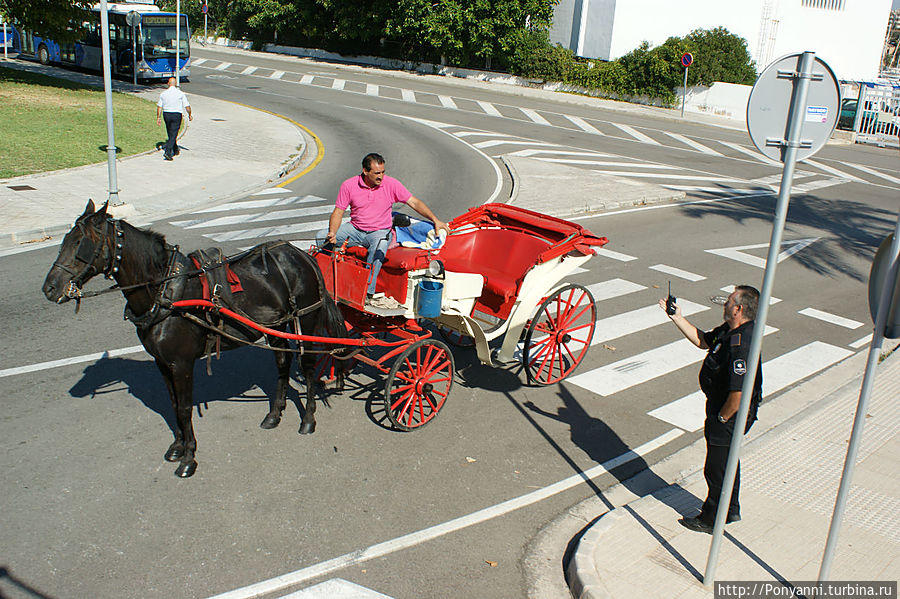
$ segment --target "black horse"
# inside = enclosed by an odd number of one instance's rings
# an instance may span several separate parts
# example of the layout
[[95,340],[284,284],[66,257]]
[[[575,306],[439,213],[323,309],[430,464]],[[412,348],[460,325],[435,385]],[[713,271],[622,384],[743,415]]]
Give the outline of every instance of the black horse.
[[[136,324],[138,337],[159,368],[167,386],[175,414],[174,441],[165,453],[166,461],[181,461],[174,474],[188,478],[196,472],[196,440],[192,425],[193,400],[192,396],[194,360],[217,349],[229,349],[260,340],[264,335],[254,329],[225,319],[219,320],[203,311],[173,308],[172,301],[203,298],[203,286],[212,287],[215,300],[259,324],[280,331],[299,328],[307,334],[321,333],[336,338],[347,334],[342,316],[323,284],[320,270],[310,256],[287,242],[265,243],[227,261],[244,290],[232,293],[200,279],[193,263],[157,233],[136,228],[106,214],[106,203],[98,211],[91,200],[63,241],[56,261],[48,272],[42,290],[48,300],[59,303],[82,298],[81,286],[98,273],[114,279],[127,300],[125,315]],[[259,426],[268,430],[278,425],[285,406],[292,355],[287,340],[274,336],[266,336],[274,351],[279,376],[275,396],[269,400],[269,411]],[[307,399],[299,432],[304,435],[315,431],[314,354],[304,353],[300,360],[307,387]],[[225,271],[224,263],[209,269]]]

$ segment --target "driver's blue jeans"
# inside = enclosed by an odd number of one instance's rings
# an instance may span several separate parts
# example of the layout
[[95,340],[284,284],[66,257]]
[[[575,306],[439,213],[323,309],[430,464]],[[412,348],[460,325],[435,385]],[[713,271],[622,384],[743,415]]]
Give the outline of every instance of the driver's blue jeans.
[[[341,224],[336,234],[336,246],[339,247],[343,244],[344,240],[348,240],[348,246],[362,246],[367,248],[367,262],[371,267],[370,277],[366,294],[371,295],[375,293],[377,276],[382,266],[389,243],[388,235],[391,229],[371,231],[361,231],[348,222]],[[324,244],[329,229],[325,228],[316,234],[316,245],[320,248],[327,249]]]

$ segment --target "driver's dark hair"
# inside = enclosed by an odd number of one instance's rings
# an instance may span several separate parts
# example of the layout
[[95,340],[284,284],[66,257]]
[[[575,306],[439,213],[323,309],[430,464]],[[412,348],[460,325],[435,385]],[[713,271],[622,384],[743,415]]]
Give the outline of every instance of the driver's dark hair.
[[736,303],[742,307],[744,317],[750,320],[755,320],[757,315],[760,293],[756,288],[746,285],[740,285],[734,288],[738,293],[735,298]]
[[363,158],[362,163],[363,170],[367,171],[370,170],[373,163],[378,164],[385,164],[385,160],[380,154],[376,153],[369,153]]

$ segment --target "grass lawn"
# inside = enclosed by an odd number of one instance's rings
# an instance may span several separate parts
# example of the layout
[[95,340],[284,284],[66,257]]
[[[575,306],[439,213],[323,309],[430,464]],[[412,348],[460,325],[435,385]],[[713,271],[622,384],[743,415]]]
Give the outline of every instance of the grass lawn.
[[[98,148],[107,144],[104,91],[100,89],[48,76],[0,67],[0,123],[4,124],[0,138],[0,179],[107,161],[106,153]],[[157,142],[165,139],[165,129],[156,125],[155,103],[127,94],[113,92],[113,107],[116,145],[121,148],[120,157],[135,154],[154,149]]]

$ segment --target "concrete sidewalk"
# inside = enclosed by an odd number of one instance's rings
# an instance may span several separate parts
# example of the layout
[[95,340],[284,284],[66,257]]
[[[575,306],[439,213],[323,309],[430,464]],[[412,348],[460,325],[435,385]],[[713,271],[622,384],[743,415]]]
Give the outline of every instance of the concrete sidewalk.
[[[741,459],[741,501],[743,521],[727,525],[715,577],[716,581],[758,581],[771,583],[783,597],[792,583],[817,580],[860,390],[867,353],[862,352],[759,408],[761,420],[748,436]],[[693,462],[694,472],[648,495],[608,510],[594,505],[601,516],[588,526],[578,543],[568,569],[568,582],[575,599],[618,597],[657,596],[663,588],[667,597],[711,597],[714,589],[702,586],[712,536],[687,530],[676,522],[680,517],[696,515],[707,492],[702,470],[705,447],[702,440],[638,476],[646,481],[658,470],[664,478]],[[898,478],[900,416],[896,402],[900,385],[900,356],[895,352],[878,366],[855,473],[831,571],[831,580],[864,580],[896,582],[900,567],[900,485]],[[607,506],[618,491],[614,488],[606,501]],[[779,423],[766,429],[764,422]],[[641,486],[632,481],[625,486]]]
[[[314,142],[301,128],[278,116],[225,101],[189,94],[194,118],[187,123],[178,142],[182,153],[172,162],[163,161],[162,152],[155,149],[116,161],[120,206],[109,211],[140,226],[165,216],[228,200],[268,186],[288,172],[314,159],[318,153]],[[64,170],[0,180],[0,249],[53,238],[67,232],[90,198],[99,206],[108,198],[108,166],[105,160],[96,164]],[[102,78],[22,61],[0,59],[3,66],[48,74],[102,86]],[[135,93],[155,103],[163,88],[136,88],[119,80],[113,84],[117,90]],[[148,106],[147,120],[155,120],[155,106]],[[165,139],[164,127],[160,126],[160,141]],[[98,151],[98,161],[106,156]]]

